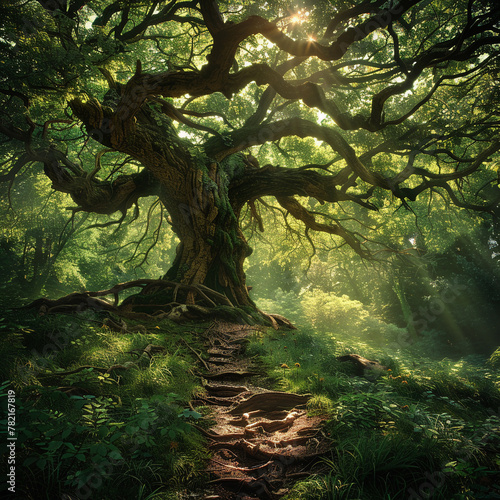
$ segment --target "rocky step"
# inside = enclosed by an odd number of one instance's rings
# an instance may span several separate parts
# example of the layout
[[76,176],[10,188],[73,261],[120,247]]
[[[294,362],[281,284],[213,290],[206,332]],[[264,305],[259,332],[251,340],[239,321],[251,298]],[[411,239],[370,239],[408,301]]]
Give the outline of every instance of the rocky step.
[[238,379],[255,376],[259,374],[258,372],[243,369],[239,370],[238,368],[233,370],[223,370],[216,372],[205,374],[203,376],[204,378],[214,380],[227,380]]
[[257,410],[263,411],[286,410],[306,405],[311,397],[310,395],[299,395],[290,393],[274,391],[262,392],[264,393],[254,394],[237,405],[230,413],[236,415],[246,413]]
[[236,361],[232,358],[226,357],[227,358],[221,357],[210,357],[207,362],[210,364],[217,365],[233,364]]
[[[330,445],[321,432],[322,417],[308,417],[304,410],[311,396],[294,394],[278,391],[271,391],[238,381],[260,374],[252,362],[241,357],[244,352],[245,337],[250,332],[240,332],[238,325],[227,325],[223,332],[214,328],[208,351],[210,356],[208,373],[203,375],[207,396],[199,398],[216,406],[210,418],[216,420],[210,429],[201,431],[208,440],[212,455],[207,468],[212,477],[204,500],[276,500],[284,496],[298,479],[319,471],[318,458],[330,450]],[[238,337],[235,343],[231,338],[235,331]]]
[[223,357],[235,357],[235,356],[240,349],[239,348],[232,348],[228,347],[224,348],[218,347],[220,348],[211,348],[207,350],[208,354],[212,356]]
[[205,384],[205,388],[210,395],[220,397],[232,397],[240,394],[249,392],[246,386],[231,385],[223,384]]

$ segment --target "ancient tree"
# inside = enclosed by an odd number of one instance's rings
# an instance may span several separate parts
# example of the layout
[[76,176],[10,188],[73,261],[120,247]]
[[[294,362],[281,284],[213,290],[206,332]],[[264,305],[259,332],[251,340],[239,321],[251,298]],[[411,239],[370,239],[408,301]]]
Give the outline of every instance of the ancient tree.
[[[426,193],[464,208],[498,217],[500,194],[494,160],[500,149],[498,133],[500,6],[496,0],[423,0],[280,3],[193,1],[30,1],[5,3],[0,39],[4,75],[0,77],[2,160],[1,180],[11,182],[29,167],[42,166],[54,189],[71,195],[74,213],[125,214],[144,198],[154,196],[162,202],[166,221],[179,240],[177,255],[163,281],[171,296],[149,301],[164,311],[167,302],[255,307],[247,291],[243,263],[251,251],[240,225],[245,216],[263,231],[262,207],[267,206],[303,223],[308,239],[314,231],[334,235],[360,255],[370,257],[371,241],[350,223],[340,220],[351,205],[370,212],[389,202],[408,207]],[[312,144],[325,151],[327,162],[307,161]],[[119,161],[104,163],[111,155],[118,155]]]

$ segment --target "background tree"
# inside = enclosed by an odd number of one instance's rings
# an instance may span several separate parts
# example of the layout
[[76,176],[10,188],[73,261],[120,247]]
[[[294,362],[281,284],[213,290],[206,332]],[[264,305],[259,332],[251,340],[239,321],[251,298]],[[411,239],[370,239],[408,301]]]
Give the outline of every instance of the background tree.
[[497,218],[500,195],[495,161],[500,147],[498,132],[499,4],[491,0],[382,2],[291,4],[272,1],[263,12],[257,3],[233,3],[205,1],[181,2],[42,1],[9,2],[3,7],[0,49],[5,70],[0,83],[3,180],[13,182],[28,166],[41,167],[55,190],[71,195],[74,213],[120,214],[118,222],[143,198],[154,196],[161,201],[162,215],[180,241],[174,262],[165,278],[189,286],[185,301],[210,300],[199,285],[224,293],[232,305],[255,307],[245,285],[244,261],[251,251],[241,227],[250,224],[263,231],[264,210],[281,216],[292,234],[302,225],[306,242],[314,231],[332,235],[337,246],[348,245],[362,257],[371,257],[380,250],[401,251],[394,243],[377,241],[378,211],[398,203],[408,210],[425,195],[430,207],[438,200]]

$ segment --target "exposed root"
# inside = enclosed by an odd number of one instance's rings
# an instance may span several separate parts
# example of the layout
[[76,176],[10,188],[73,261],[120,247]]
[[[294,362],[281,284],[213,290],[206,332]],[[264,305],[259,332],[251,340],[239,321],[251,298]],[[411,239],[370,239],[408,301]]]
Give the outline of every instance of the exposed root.
[[87,395],[91,394],[91,391],[81,387],[75,386],[62,386],[57,388],[57,391],[63,392],[69,396],[78,396]]
[[[209,483],[212,487],[204,498],[260,500],[277,500],[288,492],[290,487],[298,477],[303,477],[317,470],[317,459],[330,450],[330,443],[320,431],[324,416],[309,417],[303,409],[311,396],[292,394],[252,387],[251,383],[231,384],[230,380],[237,374],[242,377],[245,372],[253,373],[252,362],[239,356],[244,350],[246,336],[251,331],[243,327],[236,330],[228,329],[233,325],[214,324],[208,329],[205,337],[211,346],[209,351],[213,358],[209,360],[210,369],[206,379],[220,378],[221,383],[203,382],[209,396],[201,399],[208,403],[217,405],[211,417],[215,422],[210,431],[200,430],[208,440],[212,455],[207,468],[214,479]],[[221,371],[220,365],[230,364],[234,369]],[[211,363],[222,359],[225,363]]]
[[288,411],[281,411],[279,410],[268,412],[261,410],[256,410],[256,411],[244,413],[241,417],[231,419],[228,423],[233,426],[239,426],[244,427],[248,424],[250,419],[256,417],[264,417],[268,420],[282,420],[286,418],[289,413]]
[[116,322],[113,318],[109,317],[104,319],[103,325],[108,327],[110,330],[122,333],[131,333],[136,332],[143,333],[147,333],[147,328],[143,325],[139,325],[131,326],[122,319]]
[[307,436],[302,437],[295,437],[290,439],[275,441],[268,439],[261,439],[261,443],[273,448],[285,448],[289,446],[305,446],[310,442],[311,438]]
[[[140,321],[158,321],[168,319],[179,322],[189,320],[199,320],[204,321],[215,318],[242,324],[254,324],[258,319],[258,315],[253,315],[236,306],[224,295],[201,284],[187,285],[165,280],[142,279],[118,284],[108,290],[76,292],[55,300],[43,298],[34,301],[26,308],[37,308],[40,314],[64,313],[68,314],[91,310],[105,312],[121,319],[117,321],[115,318],[106,318],[105,323],[111,330],[122,332],[147,331],[143,325],[129,326],[121,318]],[[276,329],[282,326],[294,328],[291,322],[279,315],[272,315],[256,310],[260,315],[262,324],[269,322]],[[120,294],[132,288],[140,288],[139,292],[120,301]]]
[[267,411],[291,409],[298,406],[306,404],[311,397],[307,395],[302,395],[280,392],[266,392],[264,393],[254,394],[254,395],[238,404],[239,405],[229,412],[232,414],[242,414],[256,410]]
[[195,350],[183,339],[180,340],[192,351],[207,370],[209,369],[209,367],[205,360],[203,359],[199,353]]
[[142,279],[118,284],[110,289],[96,292],[86,292],[91,297],[99,297],[114,294],[115,300],[114,306],[118,306],[118,301],[119,293],[126,289],[138,287],[142,288],[141,295],[152,295],[164,290],[172,289],[173,293],[173,302],[176,302],[180,292],[190,292],[198,295],[207,302],[207,306],[222,305],[233,306],[230,300],[224,295],[201,284],[195,285],[187,285],[165,280]]
[[287,448],[287,445],[278,441],[272,442],[271,446],[261,440],[255,443],[245,438],[238,439],[240,440],[229,442],[219,441],[211,445],[211,449],[215,450],[219,449],[230,450],[237,454],[241,453],[259,460],[264,460],[275,459],[279,457],[288,457],[293,458],[294,463],[307,461],[325,454],[327,448],[316,446],[317,450],[307,451],[307,446],[296,446],[292,448]]
[[[219,443],[224,443],[224,447],[226,442],[230,442],[236,439],[242,439],[246,437],[245,433],[243,432],[239,432],[241,433],[230,433],[220,434],[206,433],[205,435],[211,439],[211,440],[216,442]],[[215,448],[216,445],[212,445],[211,448]]]
[[63,377],[69,375],[75,374],[87,369],[91,369],[103,373],[109,373],[114,370],[119,369],[129,370],[132,367],[137,367],[136,363],[129,362],[124,364],[115,364],[108,368],[103,367],[99,367],[91,365],[83,365],[74,370],[66,371],[61,371],[46,373],[40,373],[39,376],[44,377]]
[[214,380],[221,379],[243,378],[246,377],[258,375],[258,373],[256,372],[245,370],[225,370],[220,372],[205,374],[203,375],[205,378]]
[[158,353],[163,353],[167,350],[166,349],[165,347],[158,345],[150,344],[140,351],[140,349],[136,349],[129,351],[125,351],[130,354],[137,355],[139,359],[143,357],[145,355],[149,357],[149,359],[153,359],[153,354]]
[[228,407],[233,405],[234,401],[225,398],[207,397],[197,396],[196,400],[193,402],[197,405],[201,404],[204,405],[215,405],[224,407]]
[[284,326],[291,329],[297,329],[288,319],[281,315],[277,314],[270,314],[263,311],[259,310],[259,313],[263,316],[270,322],[272,327],[277,330],[281,327],[279,326]]
[[223,477],[210,481],[210,484],[222,484],[226,487],[238,490],[236,491],[243,490],[258,491],[259,495],[266,495],[264,496],[260,496],[260,498],[270,498],[270,494],[269,489],[271,486],[266,478],[261,478],[257,481],[254,480],[256,479],[243,477],[244,478],[231,478],[233,477],[225,478]]
[[232,397],[242,393],[248,392],[247,387],[243,386],[221,385],[214,385],[206,384],[205,388],[210,395],[220,397]]
[[229,365],[232,364],[232,361],[226,358],[211,358],[207,361],[212,365],[221,366],[225,365]]
[[272,461],[270,460],[265,463],[264,464],[253,467],[248,468],[246,467],[238,467],[215,460],[211,461],[217,464],[229,469],[236,470],[244,472],[251,472],[265,468],[271,464],[272,464]]
[[207,350],[208,354],[220,357],[229,358],[233,357],[234,353],[233,354],[233,349],[228,349],[212,348]]
[[267,421],[261,420],[248,425],[245,427],[245,431],[257,429],[259,428],[266,432],[274,432],[279,431],[290,428],[295,420],[300,414],[296,412],[290,412],[285,418],[281,420]]

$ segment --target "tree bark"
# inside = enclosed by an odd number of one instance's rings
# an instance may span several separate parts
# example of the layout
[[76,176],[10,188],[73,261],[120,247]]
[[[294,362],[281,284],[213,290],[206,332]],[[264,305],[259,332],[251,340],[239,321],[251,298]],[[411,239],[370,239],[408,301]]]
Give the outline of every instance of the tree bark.
[[176,207],[171,207],[171,196],[166,197],[164,203],[168,208],[172,221],[172,226],[180,241],[176,258],[171,269],[167,273],[165,278],[185,284],[203,284],[226,295],[234,305],[255,307],[248,294],[243,267],[244,261],[251,251],[238,225],[239,208],[232,206],[228,195],[227,174],[223,165],[212,163],[207,168],[203,165],[188,173],[184,182],[177,191],[178,202]]
[[[233,305],[256,307],[248,295],[243,268],[244,259],[252,252],[238,225],[239,213],[244,202],[230,202],[229,187],[233,178],[243,173],[245,166],[241,154],[231,155],[218,163],[192,145],[180,138],[165,116],[154,116],[151,108],[145,105],[132,121],[128,115],[121,121],[114,110],[101,104],[93,98],[85,102],[76,99],[70,103],[75,114],[84,122],[90,135],[106,146],[127,154],[140,161],[157,183],[160,199],[169,214],[172,228],[180,240],[173,265],[166,275],[166,279],[189,285],[202,284],[226,295]],[[183,299],[188,303],[194,303],[194,293],[189,291]],[[158,126],[158,120],[164,121]],[[128,200],[133,195],[128,193]]]

